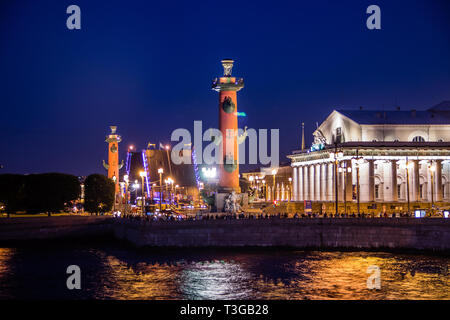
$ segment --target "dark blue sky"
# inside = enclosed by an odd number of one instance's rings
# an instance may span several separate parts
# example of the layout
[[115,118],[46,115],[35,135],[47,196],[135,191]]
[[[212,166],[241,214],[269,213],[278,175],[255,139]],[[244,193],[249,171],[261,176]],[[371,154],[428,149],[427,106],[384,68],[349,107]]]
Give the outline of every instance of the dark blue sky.
[[[300,122],[305,121],[308,144],[316,122],[321,120],[336,107],[345,108],[393,109],[396,104],[407,109],[423,109],[450,98],[450,0],[366,1],[163,1],[1,0],[0,5],[0,163],[5,167],[0,171],[24,173],[56,171],[83,175],[103,171],[100,160],[108,158],[104,138],[114,123],[123,137],[121,156],[129,143],[144,148],[148,142],[169,142],[172,130],[180,127],[192,129],[194,120],[204,120],[204,126],[217,126],[217,94],[210,89],[211,79],[222,74],[221,58],[232,58],[236,60],[233,75],[244,77],[246,86],[238,95],[238,108],[249,116],[240,123],[255,128],[281,128],[281,158],[300,145]],[[371,31],[366,28],[366,7],[375,3],[381,7],[382,30]],[[82,30],[67,30],[66,25],[66,7],[73,3],[81,7]]]

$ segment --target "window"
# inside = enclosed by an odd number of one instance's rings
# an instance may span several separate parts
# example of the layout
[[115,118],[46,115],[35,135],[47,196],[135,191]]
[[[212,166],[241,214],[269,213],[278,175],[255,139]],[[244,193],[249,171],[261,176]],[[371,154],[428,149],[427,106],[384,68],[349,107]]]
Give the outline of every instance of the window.
[[343,128],[339,127],[337,128],[336,129],[336,140],[338,143],[342,143],[343,142],[342,139],[343,141],[342,136],[342,129]]
[[423,195],[423,184],[420,184],[419,191],[419,195],[420,199],[424,198]]
[[397,197],[400,198],[401,198],[401,185],[397,185]]
[[375,185],[375,198],[378,199],[379,197],[379,185]]
[[415,142],[425,142],[425,139],[421,136],[417,136],[413,138],[412,141]]

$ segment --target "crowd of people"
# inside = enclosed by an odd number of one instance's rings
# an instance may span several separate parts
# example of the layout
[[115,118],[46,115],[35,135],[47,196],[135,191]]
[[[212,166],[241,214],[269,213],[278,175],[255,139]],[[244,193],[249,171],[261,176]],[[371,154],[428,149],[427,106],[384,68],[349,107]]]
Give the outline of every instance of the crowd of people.
[[272,214],[263,212],[259,213],[250,213],[243,212],[235,214],[207,213],[187,216],[183,215],[148,214],[146,215],[138,214],[129,214],[121,216],[122,218],[139,221],[178,221],[211,220],[225,220],[248,219],[299,219],[306,218],[304,219],[313,218],[411,218],[415,216],[406,212],[389,214],[387,213],[377,213],[379,214],[371,213],[339,213],[341,214],[327,213],[320,214],[318,213],[297,213],[289,215],[288,213],[280,213]]

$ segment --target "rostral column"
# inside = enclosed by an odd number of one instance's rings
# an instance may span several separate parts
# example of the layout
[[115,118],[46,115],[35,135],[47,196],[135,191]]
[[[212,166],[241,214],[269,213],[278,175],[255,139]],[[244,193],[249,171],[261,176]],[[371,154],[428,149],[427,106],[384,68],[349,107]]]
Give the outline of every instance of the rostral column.
[[225,59],[221,61],[224,69],[224,75],[218,79],[213,80],[212,89],[219,92],[219,129],[222,134],[223,162],[219,166],[219,192],[229,192],[234,191],[240,194],[239,179],[238,144],[238,128],[237,105],[237,91],[241,90],[244,86],[244,82],[242,78],[231,77],[231,74],[234,61],[230,59]]
[[115,126],[110,126],[111,132],[110,134],[106,136],[106,140],[104,141],[108,143],[108,164],[103,159],[103,165],[108,172],[108,177],[114,181],[116,188],[116,195],[119,191],[119,171],[123,166],[123,159],[121,164],[119,164],[118,143],[121,142],[121,136],[116,133],[117,127]]

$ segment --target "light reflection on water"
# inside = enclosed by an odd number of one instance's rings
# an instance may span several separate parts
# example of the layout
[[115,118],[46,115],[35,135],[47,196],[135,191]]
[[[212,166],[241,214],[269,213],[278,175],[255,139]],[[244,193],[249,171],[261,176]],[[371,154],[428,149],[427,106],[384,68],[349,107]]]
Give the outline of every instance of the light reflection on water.
[[[450,262],[449,257],[375,252],[333,252],[274,250],[157,250],[143,250],[100,244],[91,249],[88,245],[65,245],[40,247],[0,248],[0,298],[57,299],[450,299],[450,283],[448,269]],[[82,290],[67,290],[65,284],[67,277],[64,269],[71,264],[78,264],[82,271]],[[381,290],[368,290],[365,283],[369,275],[366,271],[369,265],[377,265],[381,271]]]

